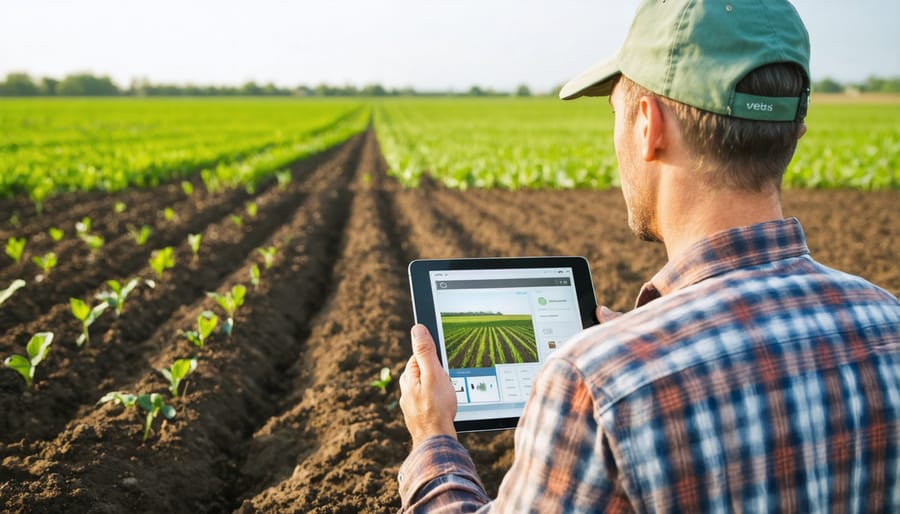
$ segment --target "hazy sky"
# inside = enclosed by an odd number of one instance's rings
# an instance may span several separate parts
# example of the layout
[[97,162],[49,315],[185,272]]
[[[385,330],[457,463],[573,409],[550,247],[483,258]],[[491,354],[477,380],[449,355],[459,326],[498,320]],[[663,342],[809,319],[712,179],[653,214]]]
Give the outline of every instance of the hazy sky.
[[[316,1],[259,0],[243,2],[224,0],[163,0],[138,2],[123,0],[7,0],[0,2],[0,77],[13,70],[58,78],[77,70],[109,75],[123,87],[135,76],[157,82],[237,85],[251,79],[286,86],[323,83],[362,85],[376,81],[390,87],[412,86],[418,89],[467,89],[473,84],[505,90],[524,82],[537,91],[547,90],[614,52],[625,37],[637,0],[480,0]],[[900,76],[900,0],[796,0],[795,5],[808,26],[813,49],[811,67],[814,80],[829,76],[842,81],[860,81],[870,75]]]

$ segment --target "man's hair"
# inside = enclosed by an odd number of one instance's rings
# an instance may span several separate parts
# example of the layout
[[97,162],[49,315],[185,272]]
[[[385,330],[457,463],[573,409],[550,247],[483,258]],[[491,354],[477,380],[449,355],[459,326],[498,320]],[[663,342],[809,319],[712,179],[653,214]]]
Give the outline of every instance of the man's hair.
[[[702,181],[712,187],[723,187],[758,192],[780,187],[784,172],[795,151],[803,120],[783,122],[750,120],[731,117],[702,110],[653,93],[622,75],[618,83],[623,86],[627,119],[635,120],[641,96],[653,96],[669,107],[679,122],[688,151],[697,162]],[[748,74],[735,86],[738,92],[771,97],[798,97],[806,86],[805,75],[802,68],[792,63],[777,63],[759,67]]]

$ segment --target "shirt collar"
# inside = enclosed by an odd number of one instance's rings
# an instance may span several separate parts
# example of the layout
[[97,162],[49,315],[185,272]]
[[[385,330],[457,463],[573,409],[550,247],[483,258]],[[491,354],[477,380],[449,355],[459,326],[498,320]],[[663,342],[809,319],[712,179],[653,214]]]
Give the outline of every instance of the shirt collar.
[[706,279],[732,270],[765,264],[783,259],[801,256],[809,253],[803,231],[798,220],[793,218],[770,221],[749,226],[733,228],[716,233],[691,245],[681,257],[668,263],[648,282],[642,288],[636,302],[637,308],[655,299]]

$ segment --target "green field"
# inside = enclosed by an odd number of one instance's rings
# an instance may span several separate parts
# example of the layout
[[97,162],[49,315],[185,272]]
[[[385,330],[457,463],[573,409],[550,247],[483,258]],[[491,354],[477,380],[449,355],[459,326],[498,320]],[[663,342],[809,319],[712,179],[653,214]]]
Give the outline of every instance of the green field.
[[474,368],[493,367],[498,364],[538,362],[537,347],[531,315],[455,315],[441,314],[449,367],[454,368]]
[[[498,99],[411,99],[389,100],[376,104],[375,121],[383,151],[393,173],[403,183],[414,187],[425,172],[446,186],[456,188],[491,187],[514,188],[605,188],[618,185],[617,166],[612,143],[613,115],[605,98],[565,102],[550,98],[502,98]],[[873,103],[862,102],[846,103],[825,102],[819,105],[814,97],[807,120],[809,131],[799,144],[797,153],[786,174],[786,187],[847,188],[871,190],[900,188],[900,102],[882,98]]]
[[27,195],[38,203],[51,194],[67,191],[88,190],[116,191],[130,186],[151,187],[164,181],[204,172],[204,182],[213,188],[240,184],[252,187],[258,180],[303,157],[319,151],[363,130],[369,117],[369,107],[359,100],[224,99],[21,99],[0,101],[0,196]]
[[[450,188],[605,188],[618,186],[617,165],[612,144],[613,116],[605,98],[566,103],[552,98],[511,98],[279,99],[220,98],[146,99],[124,98],[93,99],[52,98],[48,99],[0,99],[0,197],[29,196],[38,207],[47,196],[61,192],[83,190],[116,191],[130,186],[147,187],[200,172],[210,187],[251,186],[289,163],[337,143],[363,130],[371,118],[392,174],[404,185],[415,187],[425,173]],[[808,121],[809,128],[785,177],[786,187],[893,189],[900,187],[900,102],[881,99],[879,103],[816,103],[814,98]]]

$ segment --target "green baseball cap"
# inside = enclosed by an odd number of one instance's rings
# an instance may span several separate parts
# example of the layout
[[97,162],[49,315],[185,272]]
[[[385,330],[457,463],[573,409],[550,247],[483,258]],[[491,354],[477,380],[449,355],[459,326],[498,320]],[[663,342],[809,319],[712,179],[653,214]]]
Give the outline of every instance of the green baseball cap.
[[[732,0],[728,1],[678,0],[645,0],[639,6],[624,44],[614,57],[596,64],[567,83],[560,92],[560,98],[566,100],[587,96],[606,96],[611,93],[614,80],[621,74],[654,93],[703,110],[744,119],[771,121],[790,121],[804,118],[808,104],[810,44],[807,31],[797,12],[789,2],[782,0]],[[735,87],[749,72],[763,65],[782,62],[797,63],[806,73],[806,89],[799,97],[765,97],[736,92]]]

